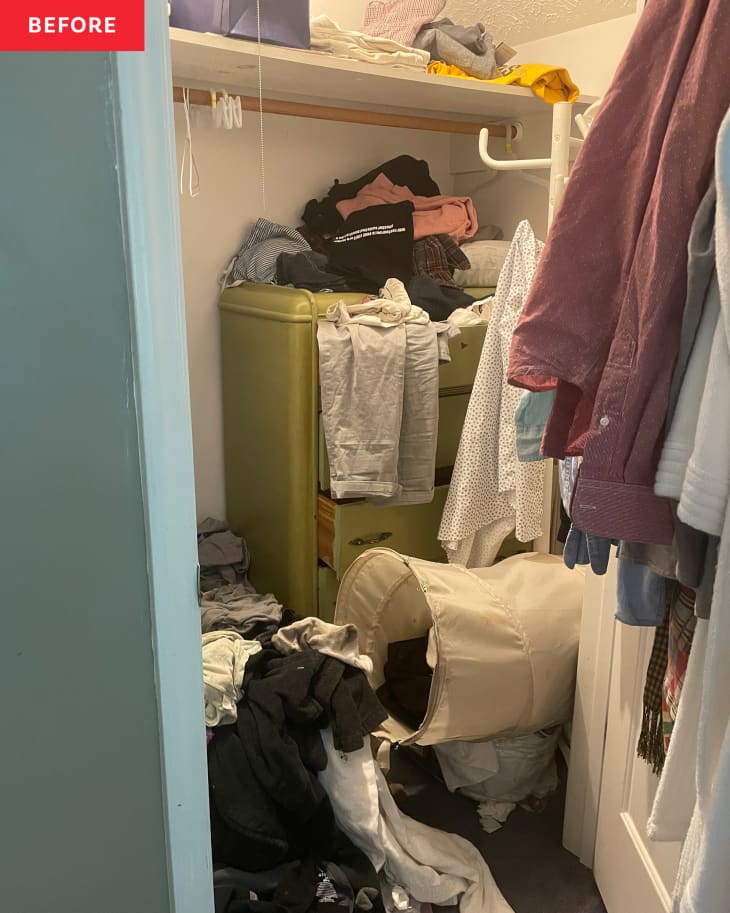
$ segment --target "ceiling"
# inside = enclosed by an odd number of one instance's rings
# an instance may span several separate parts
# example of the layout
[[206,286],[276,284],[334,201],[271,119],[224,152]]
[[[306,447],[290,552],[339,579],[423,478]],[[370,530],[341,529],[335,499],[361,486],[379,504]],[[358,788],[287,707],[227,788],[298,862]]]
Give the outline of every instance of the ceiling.
[[582,26],[634,13],[636,6],[635,0],[448,0],[443,16],[448,16],[456,22],[467,24],[482,21],[496,40],[503,40],[512,45],[574,29]]

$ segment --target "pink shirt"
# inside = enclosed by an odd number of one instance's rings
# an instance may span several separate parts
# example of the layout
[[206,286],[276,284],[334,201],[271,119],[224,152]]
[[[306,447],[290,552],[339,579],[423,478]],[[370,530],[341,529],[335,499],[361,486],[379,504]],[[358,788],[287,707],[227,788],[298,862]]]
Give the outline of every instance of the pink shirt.
[[555,457],[583,453],[584,459],[571,506],[574,525],[593,535],[639,542],[670,543],[673,531],[669,502],[655,496],[653,489],[686,295],[687,245],[693,217],[710,180],[717,132],[730,103],[730,17],[725,0],[653,0],[646,8],[571,175],[521,319],[514,333],[508,376],[511,384],[535,390],[556,387],[556,398],[543,438],[543,454]]
[[457,243],[474,235],[478,228],[477,215],[471,198],[465,197],[435,196],[431,197],[414,195],[409,188],[395,184],[382,172],[371,183],[364,186],[353,199],[343,200],[336,204],[338,212],[344,218],[355,212],[372,206],[410,201],[414,204],[414,241],[431,235],[446,234],[452,237]]

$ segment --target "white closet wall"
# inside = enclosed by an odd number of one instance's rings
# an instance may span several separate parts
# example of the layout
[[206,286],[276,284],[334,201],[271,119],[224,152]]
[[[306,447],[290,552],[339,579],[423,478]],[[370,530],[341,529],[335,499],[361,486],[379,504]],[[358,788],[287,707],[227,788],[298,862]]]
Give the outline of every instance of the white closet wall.
[[610,84],[616,68],[636,24],[636,17],[634,13],[627,15],[519,44],[516,48],[519,62],[532,62],[549,63],[566,67],[582,92],[591,95],[602,96]]
[[[193,109],[193,148],[200,173],[201,193],[192,199],[186,194],[180,198],[197,512],[199,520],[207,516],[225,517],[219,329],[217,307],[218,293],[217,277],[257,217],[264,215],[272,221],[297,226],[305,204],[311,198],[324,196],[336,177],[347,182],[380,163],[404,152],[429,161],[432,175],[444,192],[453,192],[453,182],[449,171],[450,138],[448,134],[344,124],[282,116],[265,116],[266,184],[266,213],[262,209],[259,170],[260,151],[257,115],[246,113],[244,129],[228,131],[212,128],[210,109]],[[175,106],[178,167],[185,137],[181,104]]]

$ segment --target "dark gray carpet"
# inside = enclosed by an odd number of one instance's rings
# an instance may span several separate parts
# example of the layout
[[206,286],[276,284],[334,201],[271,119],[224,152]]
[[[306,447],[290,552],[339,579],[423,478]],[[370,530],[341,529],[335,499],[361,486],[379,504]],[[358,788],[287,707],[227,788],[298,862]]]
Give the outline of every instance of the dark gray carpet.
[[565,771],[561,769],[561,787],[548,801],[544,810],[538,813],[517,808],[499,831],[490,835],[481,830],[474,802],[449,792],[427,769],[428,765],[407,749],[391,752],[390,784],[399,807],[408,815],[434,827],[459,834],[474,843],[482,853],[506,899],[517,913],[606,913],[591,872],[574,856],[561,846],[565,794]]

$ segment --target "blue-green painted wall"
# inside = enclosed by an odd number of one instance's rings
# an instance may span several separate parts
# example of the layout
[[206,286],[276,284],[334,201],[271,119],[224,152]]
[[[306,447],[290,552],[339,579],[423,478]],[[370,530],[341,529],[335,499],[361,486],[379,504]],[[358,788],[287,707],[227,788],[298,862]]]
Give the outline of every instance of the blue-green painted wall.
[[0,741],[0,908],[7,913],[166,913],[170,909],[163,818],[163,803],[143,503],[132,366],[129,300],[124,255],[108,56],[97,54],[4,54],[0,56],[0,557],[0,700],[3,708]]

